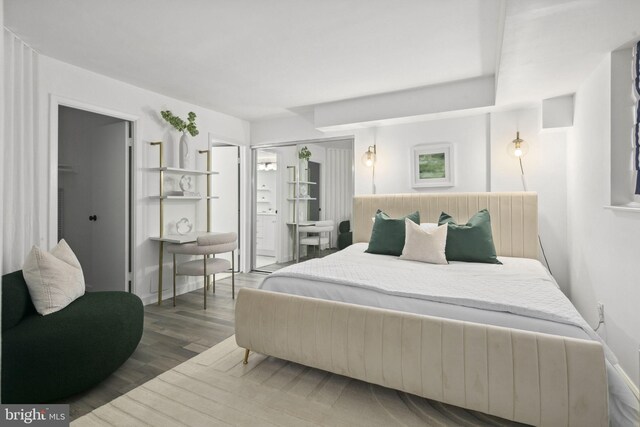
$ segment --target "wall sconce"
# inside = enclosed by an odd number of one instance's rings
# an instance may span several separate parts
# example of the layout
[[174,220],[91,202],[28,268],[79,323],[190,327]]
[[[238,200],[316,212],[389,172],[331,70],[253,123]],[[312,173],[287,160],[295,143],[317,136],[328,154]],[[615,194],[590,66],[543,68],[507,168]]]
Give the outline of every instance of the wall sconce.
[[529,145],[527,142],[520,138],[518,130],[516,137],[513,141],[508,144],[507,149],[507,153],[512,157],[521,158],[527,154],[529,150]]
[[376,157],[376,145],[374,144],[373,146],[369,146],[367,150],[363,155],[361,160],[363,164],[367,167],[372,167],[375,165]]
[[374,146],[369,146],[367,150],[363,155],[361,159],[363,165],[372,169],[372,194],[376,194],[375,177],[376,150],[376,144],[372,145]]

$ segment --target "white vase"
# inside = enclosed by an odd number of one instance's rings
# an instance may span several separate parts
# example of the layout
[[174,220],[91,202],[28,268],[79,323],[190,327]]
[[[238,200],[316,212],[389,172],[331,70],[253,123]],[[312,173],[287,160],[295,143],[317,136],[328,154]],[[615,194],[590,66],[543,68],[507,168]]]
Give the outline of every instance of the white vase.
[[189,154],[188,137],[186,131],[181,137],[179,143],[179,168],[186,169],[189,163],[189,158],[190,158]]

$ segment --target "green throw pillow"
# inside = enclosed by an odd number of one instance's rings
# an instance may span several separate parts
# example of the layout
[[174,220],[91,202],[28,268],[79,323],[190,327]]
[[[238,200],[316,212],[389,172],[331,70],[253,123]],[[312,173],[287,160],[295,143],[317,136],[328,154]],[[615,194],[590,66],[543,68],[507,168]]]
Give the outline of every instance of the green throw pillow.
[[489,212],[485,208],[477,213],[465,224],[457,224],[450,215],[442,212],[439,219],[439,225],[448,224],[448,229],[445,254],[448,261],[458,261],[484,263],[502,264],[497,258],[496,252],[492,236],[492,232]]
[[391,218],[379,209],[376,214],[369,244],[366,252],[376,254],[400,256],[402,252],[405,242],[405,218],[408,218],[417,224],[421,223],[420,222],[419,212],[415,212],[404,217],[396,219]]

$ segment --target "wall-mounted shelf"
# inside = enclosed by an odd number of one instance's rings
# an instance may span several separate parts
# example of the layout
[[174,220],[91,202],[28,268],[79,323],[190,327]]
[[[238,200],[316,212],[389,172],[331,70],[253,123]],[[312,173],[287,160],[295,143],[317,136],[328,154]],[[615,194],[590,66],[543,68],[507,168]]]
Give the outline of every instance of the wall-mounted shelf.
[[[190,233],[187,235],[164,235],[164,202],[173,200],[192,201],[202,200],[203,196],[166,195],[164,187],[164,179],[165,173],[174,174],[187,175],[206,176],[206,203],[207,232],[211,232],[211,205],[210,200],[220,198],[211,194],[211,181],[210,176],[219,174],[219,172],[212,171],[211,150],[200,150],[199,153],[203,154],[207,154],[207,167],[206,171],[171,167],[164,166],[164,150],[162,141],[150,142],[152,146],[159,146],[159,167],[150,169],[159,172],[159,195],[150,197],[154,199],[159,199],[159,236],[151,237],[150,239],[159,242],[158,285],[158,306],[162,301],[162,274],[164,243],[185,243],[195,241],[196,233]],[[205,286],[210,282],[207,276]]]
[[271,191],[271,189],[267,188],[258,188],[257,191]]
[[203,196],[151,196],[152,199],[175,200],[202,200]]
[[316,182],[304,181],[288,181],[288,184],[302,184],[313,185],[317,184]]
[[157,168],[151,168],[151,170],[160,171],[169,173],[173,173],[187,175],[216,175],[220,173],[216,171],[204,171],[200,170],[186,169],[171,167],[159,167]]
[[288,201],[304,201],[313,200],[317,200],[316,198],[306,197],[300,197],[296,198],[287,198]]

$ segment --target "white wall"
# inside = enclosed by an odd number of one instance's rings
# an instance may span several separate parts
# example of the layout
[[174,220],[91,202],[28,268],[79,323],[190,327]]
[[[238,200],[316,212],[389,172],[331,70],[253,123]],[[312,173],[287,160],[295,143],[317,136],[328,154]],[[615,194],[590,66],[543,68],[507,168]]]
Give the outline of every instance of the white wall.
[[[399,125],[378,127],[375,137],[377,148],[376,176],[375,180],[377,193],[382,194],[420,191],[425,192],[481,192],[487,190],[487,138],[488,126],[486,113],[476,116],[429,121]],[[455,187],[412,188],[411,166],[412,162],[412,148],[417,145],[443,142],[452,142],[455,148]],[[355,155],[356,163],[361,163],[360,158],[367,148],[362,145]],[[369,177],[358,187],[362,188],[371,182]],[[363,179],[357,177],[356,181]]]
[[523,191],[519,161],[507,154],[507,147],[516,136],[516,132],[520,130],[520,137],[529,143],[529,153],[522,159],[526,180],[527,190],[538,192],[539,202],[539,232],[553,275],[565,293],[569,292],[567,233],[567,211],[566,200],[567,194],[566,173],[567,149],[565,130],[549,131],[541,131],[541,111],[539,107],[491,113],[491,191]]
[[611,144],[625,144],[625,141],[611,141],[611,57],[607,56],[576,93],[574,128],[570,134],[568,149],[570,158],[567,164],[569,220],[569,255],[571,296],[574,304],[590,324],[595,325],[598,319],[595,305],[601,301],[605,306],[605,323],[599,331],[619,359],[622,366],[635,383],[639,385],[638,352],[640,340],[640,309],[640,289],[638,277],[638,256],[640,252],[640,212],[629,212],[608,210],[602,207],[609,204]]
[[[162,140],[166,143],[166,164],[173,165],[177,163],[176,154],[179,135],[168,126],[159,115],[159,110],[170,109],[177,115],[184,116],[190,111],[196,112],[200,135],[192,139],[192,149],[206,149],[209,132],[227,140],[247,144],[249,140],[249,124],[245,121],[136,87],[44,56],[40,56],[38,79],[39,89],[39,116],[37,132],[42,143],[39,161],[48,169],[49,164],[57,165],[57,148],[49,143],[56,140],[49,130],[50,112],[49,103],[52,96],[59,97],[137,117],[135,136],[137,143],[134,149],[135,163],[134,180],[135,208],[134,263],[136,293],[146,302],[151,302],[156,298],[158,273],[158,244],[147,239],[153,235],[157,235],[159,226],[158,201],[149,199],[149,195],[158,194],[158,175],[147,169],[158,166],[158,152],[156,147],[151,147],[148,142]],[[168,297],[172,278],[169,257],[165,257],[166,262],[163,271],[164,296]],[[55,217],[49,228],[47,242],[49,247],[55,244]],[[205,168],[205,156],[192,157],[193,167]],[[41,182],[42,187],[56,188],[57,173],[51,175],[53,183]],[[55,214],[55,197],[49,201],[49,212]],[[204,215],[200,215],[198,229],[204,229]],[[194,287],[195,280],[183,290],[189,290]],[[243,220],[241,224],[247,224],[248,220]],[[204,202],[200,207],[204,211]]]
[[351,129],[343,131],[321,132],[314,128],[312,120],[307,116],[299,116],[261,122],[252,123],[251,134],[252,146],[267,143],[338,137],[354,137],[355,181],[355,194],[367,194],[372,192],[371,177],[371,170],[361,163],[360,158],[370,145],[377,144],[376,182],[377,194],[422,191],[411,187],[411,150],[414,145],[436,142],[453,142],[456,146],[456,169],[458,177],[455,188],[433,188],[428,191],[487,191],[487,149],[488,131],[487,114],[479,114],[474,116],[361,129]]

